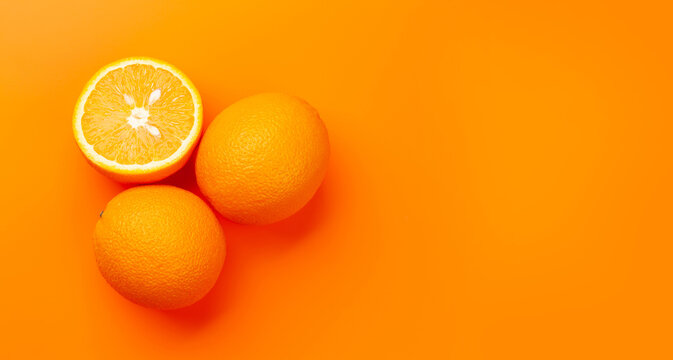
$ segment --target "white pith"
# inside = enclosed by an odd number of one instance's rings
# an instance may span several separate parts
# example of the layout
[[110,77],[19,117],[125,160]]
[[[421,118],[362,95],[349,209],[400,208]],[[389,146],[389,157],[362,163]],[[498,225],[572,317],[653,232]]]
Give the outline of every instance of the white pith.
[[[201,121],[200,116],[201,112],[200,97],[188,79],[178,70],[166,64],[143,58],[131,58],[111,65],[101,70],[90,81],[81,96],[76,106],[74,123],[76,139],[87,156],[97,164],[125,172],[132,172],[136,170],[152,171],[157,170],[180,160],[181,156],[186,153],[196,140],[201,128]],[[194,106],[194,125],[185,139],[183,139],[179,148],[167,158],[159,161],[152,161],[145,164],[120,164],[104,157],[95,151],[93,145],[88,143],[84,137],[82,129],[81,119],[84,113],[84,107],[88,98],[99,81],[111,71],[133,64],[148,65],[168,71],[181,81],[182,85],[190,92]],[[153,136],[160,137],[161,135],[157,128],[147,123],[151,113],[143,107],[137,107],[132,97],[124,94],[125,101],[130,105],[135,106],[126,121],[135,129],[143,127]],[[150,105],[160,98],[161,94],[161,89],[155,89],[150,95],[149,101]]]
[[150,115],[149,111],[143,107],[136,107],[131,110],[131,114],[126,118],[127,122],[133,129],[144,128],[152,135],[158,138],[162,136],[158,128],[148,123],[148,119]]

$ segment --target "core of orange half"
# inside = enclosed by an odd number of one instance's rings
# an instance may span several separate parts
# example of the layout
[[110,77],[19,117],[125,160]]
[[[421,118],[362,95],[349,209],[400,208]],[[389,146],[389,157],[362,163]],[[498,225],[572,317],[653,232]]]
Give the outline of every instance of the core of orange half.
[[76,105],[73,118],[73,129],[76,141],[88,161],[96,168],[111,178],[122,182],[145,183],[160,180],[172,174],[186,163],[197,142],[202,130],[202,106],[199,93],[189,79],[179,70],[166,62],[146,57],[136,57],[119,60],[105,66],[96,73],[85,87]]

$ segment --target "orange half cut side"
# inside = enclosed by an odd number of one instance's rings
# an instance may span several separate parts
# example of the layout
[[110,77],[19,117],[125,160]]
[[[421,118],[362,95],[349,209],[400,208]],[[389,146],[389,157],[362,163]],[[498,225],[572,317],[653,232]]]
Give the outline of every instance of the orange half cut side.
[[149,58],[128,58],[109,64],[98,71],[86,86],[77,103],[73,119],[73,129],[77,143],[87,159],[95,167],[113,179],[124,182],[152,182],[167,177],[184,165],[195,146],[202,129],[202,106],[198,91],[185,75],[173,66],[162,61]]

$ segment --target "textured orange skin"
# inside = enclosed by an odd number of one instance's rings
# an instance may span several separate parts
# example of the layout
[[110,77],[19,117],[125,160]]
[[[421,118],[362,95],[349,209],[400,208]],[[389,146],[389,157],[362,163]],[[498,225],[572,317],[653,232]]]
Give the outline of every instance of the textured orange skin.
[[233,104],[219,114],[204,134],[196,159],[196,176],[199,187],[212,204],[223,216],[237,223],[263,225],[283,220],[300,210],[314,195],[325,175],[330,151],[327,131],[316,110],[303,100],[293,96],[275,93],[265,93],[243,99]]
[[185,307],[199,300],[208,293],[217,280],[225,258],[225,240],[221,227],[215,215],[206,203],[195,195],[185,190],[167,185],[149,185],[129,189],[115,196],[107,205],[95,227],[94,244],[97,264],[103,276],[112,287],[128,299],[143,306],[165,310]]

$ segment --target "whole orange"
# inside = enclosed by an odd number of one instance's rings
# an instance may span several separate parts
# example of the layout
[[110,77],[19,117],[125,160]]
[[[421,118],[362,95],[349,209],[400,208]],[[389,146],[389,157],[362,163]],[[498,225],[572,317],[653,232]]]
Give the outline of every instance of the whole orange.
[[169,185],[151,185],[132,188],[122,192],[112,199],[101,214],[95,228],[94,238],[96,261],[103,276],[114,289],[129,300],[144,306],[161,309],[175,309],[193,304],[208,293],[218,279],[225,257],[225,239],[220,225],[215,215],[204,201],[190,192]]
[[287,218],[303,207],[313,196],[323,180],[327,168],[330,149],[327,131],[317,111],[305,101],[293,96],[276,93],[265,93],[243,99],[231,105],[218,115],[205,133],[197,153],[196,164],[196,176],[199,187],[218,212],[237,223],[262,225],[272,223]]

